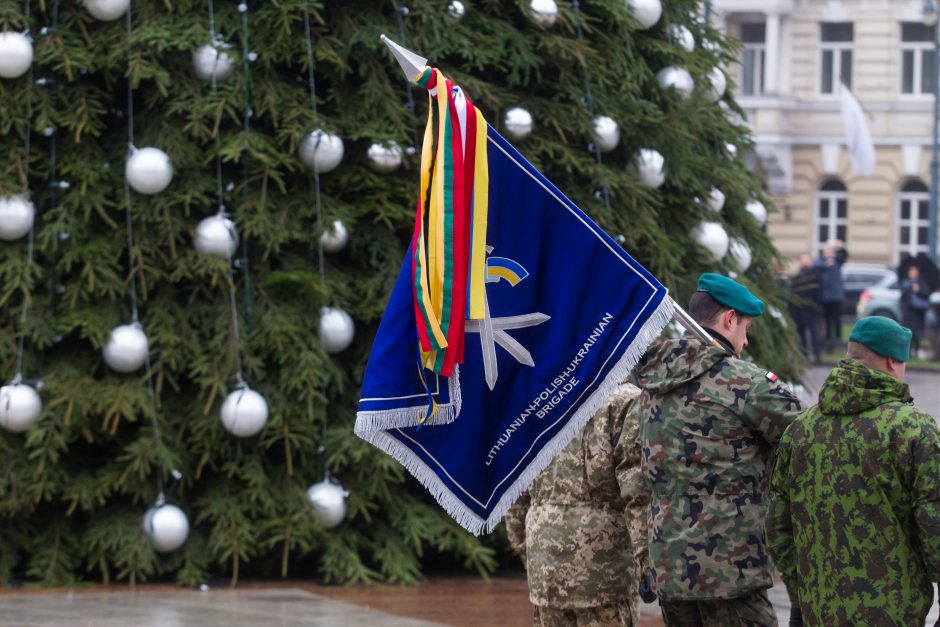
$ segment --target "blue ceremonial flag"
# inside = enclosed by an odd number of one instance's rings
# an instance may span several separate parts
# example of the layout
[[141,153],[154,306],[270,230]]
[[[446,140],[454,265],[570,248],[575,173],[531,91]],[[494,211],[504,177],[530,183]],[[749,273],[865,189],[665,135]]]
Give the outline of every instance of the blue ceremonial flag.
[[[617,384],[621,383],[674,314],[666,289],[556,188],[491,127],[486,141],[489,170],[489,210],[486,240],[485,318],[466,321],[464,361],[449,378],[421,368],[409,250],[377,333],[365,373],[355,430],[358,435],[399,460],[461,525],[476,534],[492,530],[518,496],[597,411]],[[422,425],[432,397],[438,411]]]

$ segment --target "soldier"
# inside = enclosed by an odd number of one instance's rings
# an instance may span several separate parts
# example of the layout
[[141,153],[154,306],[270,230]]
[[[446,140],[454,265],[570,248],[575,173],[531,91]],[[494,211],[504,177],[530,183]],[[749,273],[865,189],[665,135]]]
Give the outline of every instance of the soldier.
[[535,606],[534,624],[546,626],[622,625],[629,627],[636,624],[636,569],[623,514],[625,507],[614,471],[613,450],[620,437],[620,427],[629,405],[640,392],[635,386],[625,383],[619,386],[606,403],[536,479],[507,513],[506,524],[510,543],[526,564],[531,603]]
[[887,318],[875,316],[858,320],[851,331],[846,358],[833,369],[820,390],[818,404],[799,416],[782,438],[773,467],[767,532],[768,546],[791,592],[795,594],[808,625],[924,625],[933,597],[932,581],[937,581],[940,564],[940,438],[935,420],[913,407],[909,387],[904,382],[912,332]]
[[748,289],[725,276],[704,273],[690,302],[689,313],[716,340],[711,346],[690,335],[664,342],[657,350],[648,352],[635,374],[642,391],[637,403],[644,482],[639,488],[623,487],[626,495],[638,490],[649,493],[647,586],[658,597],[666,625],[699,626],[778,625],[765,588],[773,586],[772,565],[763,541],[767,468],[772,449],[800,409],[799,401],[776,375],[738,357],[747,344],[747,333],[752,319],[763,314],[765,304],[750,293]]

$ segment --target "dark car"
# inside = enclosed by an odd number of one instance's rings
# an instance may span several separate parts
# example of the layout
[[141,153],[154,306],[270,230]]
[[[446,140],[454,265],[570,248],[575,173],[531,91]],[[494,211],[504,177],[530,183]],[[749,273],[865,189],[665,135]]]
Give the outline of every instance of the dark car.
[[841,272],[844,284],[845,293],[841,312],[845,316],[855,316],[860,296],[865,289],[880,283],[888,276],[897,278],[896,271],[884,265],[857,263],[844,263],[841,268]]

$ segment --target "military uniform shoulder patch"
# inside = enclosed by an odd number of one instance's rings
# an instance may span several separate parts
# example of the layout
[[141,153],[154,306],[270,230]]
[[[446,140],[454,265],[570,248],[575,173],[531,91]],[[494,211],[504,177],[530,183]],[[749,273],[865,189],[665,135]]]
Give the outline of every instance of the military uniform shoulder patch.
[[775,383],[778,381],[778,376],[776,375],[772,372],[768,371],[765,376],[770,382]]

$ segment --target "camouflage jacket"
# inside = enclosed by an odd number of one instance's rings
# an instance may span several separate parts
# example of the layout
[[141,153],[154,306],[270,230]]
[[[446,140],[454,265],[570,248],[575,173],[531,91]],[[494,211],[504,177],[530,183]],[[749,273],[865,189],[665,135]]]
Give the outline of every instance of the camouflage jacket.
[[774,375],[719,348],[711,347],[688,335],[676,340],[669,340],[646,356],[637,371],[637,379],[643,391],[637,402],[645,478],[650,496],[648,550],[654,589],[662,600],[688,600],[731,598],[773,585],[772,564],[764,546],[763,534],[768,463],[773,447],[800,410],[799,400]]
[[806,625],[923,625],[933,597],[932,581],[937,581],[940,572],[940,438],[935,420],[912,406],[908,386],[855,360],[842,361],[830,374],[819,393],[818,405],[806,411],[788,428],[780,444],[772,473],[767,543],[788,586],[797,593]]
[[615,476],[613,450],[620,436],[620,423],[628,405],[640,391],[630,384],[621,384],[598,412],[533,482],[526,493],[511,507],[506,517],[507,532],[511,543],[526,563],[531,602],[536,605],[572,609],[611,605],[624,602],[634,603],[638,587],[629,536],[623,515],[625,505]]

